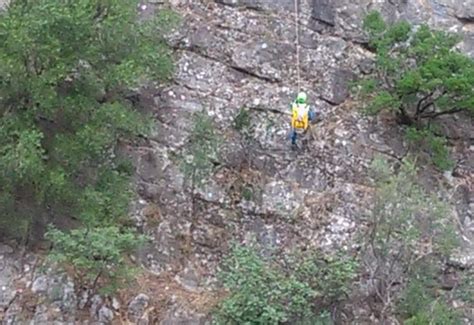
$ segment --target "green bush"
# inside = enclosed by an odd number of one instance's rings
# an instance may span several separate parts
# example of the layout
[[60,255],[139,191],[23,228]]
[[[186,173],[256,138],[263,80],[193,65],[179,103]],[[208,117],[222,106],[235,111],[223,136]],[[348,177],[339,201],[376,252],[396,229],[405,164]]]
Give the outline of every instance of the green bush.
[[307,256],[303,258],[297,254],[285,262],[286,268],[272,260],[265,261],[253,249],[245,247],[235,247],[223,263],[223,270],[221,278],[226,288],[230,290],[229,295],[220,305],[215,317],[215,324],[278,324],[284,322],[303,324],[314,324],[317,319],[320,324],[329,324],[326,313],[319,318],[315,312],[315,303],[317,299],[326,303],[334,303],[342,293],[347,291],[347,286],[354,275],[355,267],[354,262],[347,258],[335,259]]
[[436,300],[434,300],[428,305],[423,307],[424,309],[419,310],[416,314],[403,322],[403,324],[410,325],[461,325],[462,323],[459,314],[450,307],[444,303]]
[[97,289],[100,283],[101,293],[108,293],[115,290],[119,284],[125,283],[130,280],[133,270],[126,261],[124,254],[131,252],[145,241],[145,237],[136,235],[128,230],[120,230],[118,227],[110,226],[108,227],[86,228],[77,229],[69,232],[63,232],[51,226],[46,234],[46,238],[52,242],[53,248],[49,256],[50,260],[65,265],[69,265],[73,267],[76,273],[76,278],[82,286],[93,290]]
[[474,83],[474,60],[454,49],[455,44],[460,41],[460,37],[441,31],[432,30],[424,24],[415,30],[406,22],[402,21],[390,25],[386,24],[379,12],[372,12],[364,19],[364,27],[369,37],[369,46],[376,54],[375,64],[376,68],[374,74],[362,83],[361,94],[366,101],[370,112],[376,113],[382,110],[394,110],[400,117],[402,122],[411,123],[418,123],[424,119],[433,119],[441,115],[454,114],[463,111],[474,112],[474,95],[471,88]]
[[172,71],[171,53],[163,42],[164,25],[174,20],[173,15],[164,13],[156,20],[139,22],[137,8],[138,1],[120,0],[114,1],[80,0],[67,2],[54,0],[12,0],[6,11],[0,16],[0,195],[13,197],[18,208],[9,209],[7,215],[18,215],[18,222],[34,219],[34,215],[48,215],[50,222],[55,217],[80,219],[83,223],[106,224],[125,215],[129,194],[128,173],[113,154],[119,138],[129,139],[148,132],[150,126],[146,119],[124,98],[130,87],[137,87],[143,78],[167,79]]

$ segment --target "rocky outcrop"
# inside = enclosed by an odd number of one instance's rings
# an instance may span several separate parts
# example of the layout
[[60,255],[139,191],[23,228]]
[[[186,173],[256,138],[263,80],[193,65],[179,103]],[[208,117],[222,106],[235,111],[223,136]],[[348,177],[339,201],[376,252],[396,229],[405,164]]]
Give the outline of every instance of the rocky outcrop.
[[[112,323],[121,311],[133,324],[205,324],[205,309],[201,304],[197,313],[198,298],[217,288],[215,276],[217,267],[230,241],[259,242],[263,254],[284,253],[298,247],[328,249],[351,247],[356,230],[364,224],[360,217],[366,213],[371,191],[367,167],[375,154],[384,154],[394,161],[404,156],[407,150],[399,129],[390,121],[369,119],[363,116],[349,99],[349,82],[360,74],[367,73],[372,69],[372,54],[364,48],[365,37],[361,30],[362,18],[369,9],[379,9],[388,20],[406,19],[416,24],[427,23],[436,27],[462,32],[464,39],[460,46],[468,53],[474,56],[474,31],[472,23],[472,1],[436,0],[417,1],[327,0],[300,0],[301,83],[317,112],[319,122],[314,125],[308,135],[306,149],[295,152],[289,150],[287,109],[297,92],[294,11],[294,0],[170,0],[171,6],[183,16],[181,26],[170,35],[168,41],[175,50],[177,59],[175,78],[167,87],[143,89],[139,99],[156,117],[156,131],[143,146],[123,148],[121,154],[131,158],[137,170],[135,181],[140,198],[131,206],[131,215],[137,226],[152,238],[152,242],[137,253],[137,261],[155,278],[171,274],[165,286],[150,286],[121,304],[102,297],[93,298],[89,317],[93,322]],[[72,295],[73,288],[69,278],[64,275],[44,274],[24,270],[11,248],[0,245],[0,309],[7,324],[18,324],[19,314],[25,315],[24,291],[18,293],[18,278],[36,296],[52,303],[41,302],[34,312],[24,316],[39,323],[68,323],[75,317],[80,299]],[[190,214],[191,204],[180,164],[183,150],[188,143],[193,113],[206,111],[214,120],[222,141],[221,159],[216,164],[216,172],[197,193],[195,215]],[[462,226],[464,248],[456,263],[472,264],[473,222],[472,181],[474,149],[466,143],[463,149],[453,150],[455,160],[459,162],[448,183],[445,196],[456,196],[457,216]],[[251,142],[233,128],[234,119],[244,107],[250,115]],[[142,1],[144,14],[150,15],[161,7],[156,1]],[[155,296],[165,295],[164,310],[157,316],[153,305]]]
[[[179,55],[175,84],[163,90],[157,101],[157,112],[164,117],[171,112],[173,122],[160,125],[167,132],[174,129],[168,139],[159,144],[178,154],[185,144],[190,112],[205,110],[214,120],[223,138],[224,143],[219,171],[199,192],[199,214],[193,218],[184,213],[164,213],[159,233],[170,241],[155,248],[168,253],[166,257],[158,257],[160,268],[153,267],[153,272],[164,272],[163,263],[171,264],[182,259],[197,259],[199,272],[186,268],[178,272],[176,281],[192,292],[195,285],[213,281],[216,267],[230,240],[245,242],[257,241],[265,255],[301,247],[308,249],[315,247],[331,250],[337,247],[352,247],[354,234],[362,225],[361,216],[365,215],[371,191],[367,167],[375,154],[383,154],[394,160],[402,158],[407,151],[401,132],[393,123],[364,118],[349,100],[349,83],[359,75],[371,72],[373,55],[364,48],[365,37],[361,29],[363,16],[369,10],[378,8],[389,21],[405,19],[415,24],[427,23],[435,27],[462,32],[465,40],[460,46],[468,53],[472,43],[470,25],[456,13],[464,7],[457,1],[381,1],[315,0],[300,1],[300,28],[302,87],[309,95],[321,121],[314,126],[308,140],[307,151],[295,153],[288,150],[288,104],[296,93],[296,61],[293,1],[216,0],[199,2],[173,1],[174,8],[185,15],[184,24],[169,39]],[[253,131],[251,144],[247,144],[233,127],[233,120],[242,108],[246,108],[251,116],[249,128]],[[177,195],[166,203],[182,211],[186,211],[186,198]],[[191,237],[190,246],[184,248],[170,238]],[[472,159],[472,151],[458,152],[458,159]],[[449,191],[453,191],[465,178],[455,178]],[[468,173],[472,173],[472,167],[460,163],[459,168]],[[179,169],[172,169],[175,177],[181,178]],[[234,173],[245,174],[244,181]],[[465,207],[461,218],[468,216]],[[163,246],[174,247],[173,253]],[[469,244],[464,250],[463,257],[469,250]],[[244,198],[241,191],[248,191]],[[175,187],[172,193],[180,193]]]

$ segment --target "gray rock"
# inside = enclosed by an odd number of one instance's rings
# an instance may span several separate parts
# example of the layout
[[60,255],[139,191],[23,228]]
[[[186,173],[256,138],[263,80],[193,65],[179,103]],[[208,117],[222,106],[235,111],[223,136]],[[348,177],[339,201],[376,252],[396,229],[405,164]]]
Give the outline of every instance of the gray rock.
[[32,287],[32,291],[35,293],[43,293],[47,292],[49,283],[49,280],[47,276],[45,275],[44,275],[37,277],[34,281]]
[[17,272],[14,266],[14,260],[11,259],[5,256],[0,256],[0,309],[7,307],[14,297],[16,293],[13,282],[16,276]]
[[346,100],[349,95],[349,86],[350,82],[354,80],[355,76],[353,72],[349,70],[345,69],[333,69],[329,75],[329,79],[322,86],[321,93],[321,97],[325,100],[334,105],[338,105],[342,103]]
[[198,276],[197,272],[194,267],[190,266],[191,267],[187,267],[175,277],[176,281],[187,290],[196,292],[199,291],[198,289],[200,282],[199,276]]
[[52,320],[48,314],[48,306],[44,305],[45,304],[41,304],[36,307],[34,316],[30,324],[51,324]]
[[202,325],[206,324],[206,316],[187,309],[183,306],[173,306],[168,312],[165,317],[160,323],[160,325]]
[[7,245],[0,243],[0,255],[11,254],[14,252],[13,248]]
[[263,213],[268,214],[275,214],[287,219],[291,219],[292,216],[303,203],[304,197],[304,193],[293,187],[289,184],[282,181],[275,181],[267,184],[264,189],[263,196],[263,203],[262,205]]
[[4,9],[8,4],[10,0],[0,0],[0,10]]
[[252,77],[259,78],[269,82],[276,82],[281,80],[282,76],[281,68],[285,64],[284,60],[288,58],[288,53],[294,53],[294,48],[289,45],[278,44],[271,42],[262,43],[261,41],[252,41],[235,48],[232,57],[233,66],[242,72]]
[[115,297],[113,297],[112,300],[112,305],[113,309],[117,311],[120,310],[121,305],[119,300]]
[[278,10],[292,10],[294,7],[294,0],[216,0],[217,3],[219,3],[235,7],[238,6],[243,6],[252,9],[263,10],[267,9]]
[[149,323],[148,316],[144,314],[149,304],[150,299],[147,295],[143,294],[139,294],[129,303],[128,308],[128,318],[130,321],[144,325]]
[[335,14],[334,1],[330,0],[312,0],[312,18],[318,21],[320,21],[329,25],[334,26],[335,24]]
[[[40,324],[44,317],[47,317],[48,321],[54,322],[55,321],[66,322],[74,319],[77,309],[77,303],[78,299],[75,292],[73,280],[66,275],[66,274],[50,269],[44,274],[39,273],[33,281],[32,287],[32,291],[45,301],[44,309],[38,309],[35,318],[39,319],[38,321]],[[59,311],[59,313],[55,313],[51,315],[44,311],[51,309]]]
[[38,276],[33,282],[32,290],[36,293],[42,303],[36,307],[35,314],[32,321],[33,324],[69,324],[75,321],[77,309],[77,298],[74,289],[74,284],[70,278],[65,274],[50,269],[46,274],[39,274]]
[[360,70],[363,74],[371,74],[375,67],[375,63],[372,59],[366,58],[365,58],[359,62],[358,66]]
[[106,306],[105,305],[101,307],[98,312],[98,321],[104,324],[110,324],[114,318],[114,314],[113,311]]
[[96,319],[98,315],[98,313],[100,309],[103,304],[103,300],[100,296],[100,295],[95,294],[90,300],[90,307],[89,311],[91,318]]
[[455,11],[455,16],[463,20],[463,22],[474,22],[474,1],[472,0],[469,0],[465,1],[454,1]]

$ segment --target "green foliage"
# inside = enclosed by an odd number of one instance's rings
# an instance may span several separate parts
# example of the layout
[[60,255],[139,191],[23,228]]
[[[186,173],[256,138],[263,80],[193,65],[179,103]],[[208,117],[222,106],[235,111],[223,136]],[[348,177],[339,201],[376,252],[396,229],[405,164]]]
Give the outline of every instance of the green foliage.
[[313,253],[310,255],[295,254],[289,258],[287,264],[292,273],[302,281],[308,281],[312,287],[321,294],[323,302],[329,304],[342,299],[349,293],[349,287],[350,281],[357,272],[358,264],[352,259],[339,252],[331,256],[324,256],[318,253]]
[[386,91],[382,91],[375,95],[373,99],[370,103],[365,109],[367,113],[371,115],[375,115],[379,113],[381,111],[385,109],[393,109],[391,110],[397,109],[398,105],[399,105],[399,101],[388,92]]
[[76,276],[80,281],[82,285],[95,290],[99,280],[105,283],[101,286],[102,292],[111,291],[115,289],[119,283],[124,283],[130,279],[133,269],[129,267],[123,255],[129,253],[145,241],[145,237],[136,235],[130,231],[122,230],[114,226],[107,227],[87,228],[76,229],[69,232],[63,232],[51,226],[45,236],[53,243],[53,249],[49,257],[52,261],[57,262],[63,265],[69,265],[73,267],[76,272]]
[[197,186],[199,187],[211,173],[214,167],[213,161],[217,160],[219,141],[218,135],[211,119],[206,112],[201,112],[194,115],[193,122],[193,127],[189,139],[189,143],[186,149],[185,149],[183,162],[181,166],[186,178],[190,181],[192,189]]
[[[136,7],[138,1],[121,0],[113,1],[85,0],[70,1],[44,0],[13,0],[5,13],[0,16],[0,196],[13,196],[22,209],[10,209],[9,214],[17,214],[26,221],[29,214],[40,214],[46,211],[50,216],[73,217],[91,225],[106,224],[126,214],[126,208],[129,197],[128,171],[124,171],[122,162],[117,161],[112,154],[119,138],[129,138],[149,132],[149,124],[123,97],[128,87],[137,87],[143,78],[167,79],[172,71],[171,56],[161,36],[176,20],[175,16],[162,11],[157,19],[139,23]],[[25,204],[33,207],[27,214]]]
[[334,323],[331,318],[331,314],[329,312],[325,311],[324,311],[311,322],[311,325],[333,325]]
[[252,187],[247,185],[243,187],[241,195],[242,195],[242,198],[248,201],[251,201],[253,199],[254,195],[254,191]]
[[411,127],[406,130],[406,135],[407,139],[410,143],[413,148],[429,150],[428,151],[430,155],[431,159],[435,166],[442,170],[448,170],[453,167],[453,163],[450,157],[448,149],[446,145],[446,139],[442,137],[436,136],[430,129],[426,128],[421,130],[414,127]]
[[[373,161],[372,169],[376,182],[374,203],[370,219],[371,227],[368,234],[364,234],[364,262],[374,280],[380,283],[376,292],[377,296],[385,305],[383,309],[385,313],[392,308],[393,296],[394,292],[392,288],[394,283],[402,283],[407,275],[411,275],[416,266],[416,262],[429,255],[439,258],[447,257],[458,244],[455,235],[453,222],[449,219],[450,213],[450,207],[436,197],[426,192],[421,186],[416,183],[417,175],[414,161],[405,160],[400,167],[398,173],[392,173],[390,166],[382,159],[378,158]],[[424,292],[416,292],[424,288],[414,284],[410,290],[415,293],[408,304],[417,310],[416,303],[423,303]],[[429,247],[425,247],[426,243],[429,243]]]
[[409,282],[397,304],[397,312],[405,319],[409,319],[425,309],[434,299],[436,284],[436,268],[428,263],[421,263],[421,265],[416,267],[412,272]]
[[[366,111],[371,114],[377,114],[382,111],[391,111],[396,113],[399,118],[400,123],[416,127],[421,130],[433,120],[443,115],[454,114],[461,112],[474,113],[474,93],[471,88],[474,83],[474,60],[458,51],[454,46],[460,40],[459,36],[440,31],[435,31],[424,25],[415,29],[405,22],[398,22],[391,25],[386,24],[379,12],[370,12],[364,20],[364,27],[369,37],[369,46],[375,53],[375,69],[372,75],[359,83],[359,97],[364,104]],[[428,146],[432,152],[434,162],[440,169],[447,169],[451,165],[448,158],[444,140],[439,137],[430,136]]]
[[367,30],[372,39],[373,38],[380,37],[382,34],[387,28],[387,26],[380,13],[379,13],[375,11],[371,11],[366,17],[363,22],[363,26],[364,30]]
[[463,300],[465,302],[470,304],[474,304],[474,271],[470,270],[468,270],[463,274],[461,276],[460,282],[454,293],[456,298],[459,299]]
[[457,242],[447,240],[445,237],[452,234],[451,222],[448,218],[450,214],[450,206],[427,192],[416,182],[417,176],[417,171],[414,160],[405,159],[397,174],[392,173],[386,162],[380,158],[376,158],[371,166],[377,180],[374,205],[372,215],[376,228],[372,229],[375,249],[380,250],[380,254],[387,253],[393,249],[405,249],[409,254],[416,251],[421,239],[431,238],[433,251],[448,256],[452,250],[457,246]]
[[[235,117],[233,127],[242,135],[241,144],[242,148],[248,153],[245,154],[249,155],[248,148],[249,144],[251,143],[254,138],[255,132],[254,126],[252,124],[252,115],[251,111],[247,108],[243,107]],[[267,124],[267,129],[269,126]]]
[[238,114],[235,116],[234,121],[234,128],[239,131],[243,131],[250,128],[251,124],[251,115],[249,110],[244,108],[241,108]]
[[[432,296],[426,297],[425,295],[421,301],[414,300],[419,309],[415,310],[413,314],[403,322],[403,324],[412,325],[461,325],[462,323],[460,315],[449,306],[447,304]],[[417,291],[413,292],[410,292],[411,295],[415,295]],[[407,290],[413,290],[412,286]],[[417,288],[418,292],[423,288]],[[422,292],[420,293],[424,294],[426,293]]]
[[406,120],[418,122],[426,118],[432,119],[440,115],[455,113],[461,111],[474,111],[474,95],[471,88],[474,83],[474,60],[452,48],[460,40],[458,36],[440,31],[435,31],[424,25],[415,30],[405,22],[399,22],[388,26],[378,12],[371,12],[364,21],[364,27],[370,37],[370,45],[376,53],[376,72],[370,77],[373,86],[365,92],[361,94],[368,104],[377,108],[377,112],[383,109],[397,109],[399,114]]
[[231,253],[224,262],[221,278],[226,288],[230,290],[229,296],[222,302],[215,318],[216,324],[278,324],[284,322],[303,324],[330,324],[328,314],[323,314],[318,318],[314,312],[315,302],[318,298],[326,303],[334,303],[340,294],[348,290],[348,284],[354,275],[355,263],[347,258],[324,259],[320,256],[309,256],[303,257],[295,255],[285,262],[286,267],[271,260],[265,262],[253,249],[238,246],[233,248]]

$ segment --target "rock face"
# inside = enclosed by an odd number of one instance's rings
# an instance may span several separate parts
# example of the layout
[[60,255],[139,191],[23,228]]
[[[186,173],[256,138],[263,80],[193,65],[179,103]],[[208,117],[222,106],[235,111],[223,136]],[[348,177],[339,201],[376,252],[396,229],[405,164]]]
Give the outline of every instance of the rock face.
[[[402,0],[386,1],[364,0],[300,0],[301,83],[320,119],[307,135],[305,150],[291,151],[288,144],[289,121],[287,111],[297,92],[294,11],[294,0],[170,0],[171,7],[183,16],[182,23],[167,39],[175,50],[177,59],[174,82],[164,88],[143,90],[141,100],[155,113],[157,129],[145,147],[123,148],[121,154],[131,158],[137,170],[135,181],[140,197],[132,206],[132,219],[154,240],[137,253],[139,263],[158,279],[171,275],[164,287],[150,288],[121,305],[100,298],[94,300],[89,322],[113,323],[115,309],[121,308],[133,324],[205,324],[206,304],[197,303],[210,287],[214,289],[217,266],[231,241],[260,243],[263,254],[290,251],[296,247],[332,249],[352,246],[353,236],[367,208],[370,192],[367,167],[376,152],[392,157],[402,157],[406,151],[399,129],[362,116],[349,100],[348,84],[355,76],[371,71],[372,55],[364,47],[365,37],[361,30],[362,19],[367,10],[379,9],[388,20],[405,19],[416,24],[427,23],[433,26],[461,32],[464,38],[461,48],[474,57],[473,1],[441,0]],[[213,118],[223,143],[220,160],[216,165],[216,173],[197,191],[193,215],[186,180],[180,168],[181,155],[189,140],[193,113],[204,111]],[[52,300],[52,305],[42,303],[28,319],[38,324],[71,322],[77,313],[70,280],[63,276],[43,275],[30,273],[33,294]],[[460,162],[449,192],[457,196],[458,217],[465,228],[466,242],[473,239],[473,195],[472,181],[474,150],[455,151],[455,160]],[[9,249],[0,247],[0,310],[5,309],[6,324],[13,324],[22,310],[22,299],[16,299],[16,278],[25,276]],[[234,128],[235,119],[243,107],[248,110],[250,118],[247,126],[251,139]],[[161,294],[167,295],[158,317],[154,299]],[[459,263],[473,261],[464,253]],[[140,1],[159,8],[157,1]],[[472,247],[466,244],[463,252],[472,251]]]
[[328,0],[313,0],[312,3],[312,14],[311,18],[322,22],[331,26],[335,26],[336,21],[335,20],[335,14],[334,1]]
[[146,325],[150,323],[146,314],[146,310],[149,304],[150,298],[144,294],[140,294],[133,299],[130,303],[128,307],[128,319],[133,322],[142,325]]

